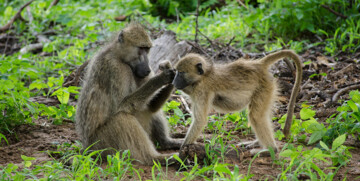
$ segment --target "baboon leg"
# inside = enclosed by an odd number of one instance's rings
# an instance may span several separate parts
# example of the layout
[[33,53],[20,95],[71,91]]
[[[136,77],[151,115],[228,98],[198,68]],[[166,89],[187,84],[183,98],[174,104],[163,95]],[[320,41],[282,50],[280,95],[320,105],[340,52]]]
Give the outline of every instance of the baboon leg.
[[100,128],[101,132],[97,134],[101,136],[99,144],[102,144],[102,148],[107,147],[114,148],[117,150],[124,150],[128,149],[131,153],[131,157],[139,161],[143,164],[148,165],[153,165],[153,160],[158,161],[162,164],[166,164],[166,158],[174,154],[162,154],[156,151],[155,147],[151,140],[146,132],[135,117],[129,114],[124,113],[120,112],[112,118],[107,124]]
[[158,142],[159,145],[161,150],[165,150],[178,149],[180,148],[183,142],[179,139],[174,139],[170,138],[169,133],[168,126],[169,128],[167,121],[162,114],[163,113],[158,113],[154,115],[152,119],[151,131],[152,139],[157,142]]
[[270,99],[266,96],[272,96],[273,94],[274,93],[270,90],[269,92],[269,86],[267,90],[267,88],[262,89],[262,91],[254,94],[255,95],[252,99],[251,103],[249,105],[249,120],[252,127],[260,144],[261,145],[267,148],[273,148],[276,153],[277,150],[276,143],[274,137],[273,128],[271,118],[272,116],[271,111],[271,107],[273,104],[273,99]]

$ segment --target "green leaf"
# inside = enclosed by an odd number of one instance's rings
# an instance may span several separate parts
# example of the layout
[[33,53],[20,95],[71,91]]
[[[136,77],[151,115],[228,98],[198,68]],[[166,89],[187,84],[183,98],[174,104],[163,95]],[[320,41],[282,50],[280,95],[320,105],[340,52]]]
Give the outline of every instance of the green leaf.
[[3,138],[8,145],[9,145],[8,141],[4,135],[0,133],[0,143]]
[[307,61],[302,64],[305,65],[311,64],[311,61]]
[[32,90],[36,88],[36,89],[40,90],[44,88],[47,88],[47,84],[38,82],[34,82],[30,84],[29,89]]
[[37,159],[33,157],[28,157],[24,155],[21,155],[21,158],[25,161],[31,161]]
[[215,165],[214,170],[215,171],[219,173],[227,173],[227,174],[231,175],[231,172],[227,166],[223,164],[218,164],[220,165]]
[[308,108],[302,108],[300,112],[300,116],[302,120],[306,120],[315,116],[316,112],[317,111],[314,111]]
[[345,142],[346,138],[346,134],[342,134],[344,135],[341,135],[334,140],[332,146],[332,150],[336,149],[337,148],[343,144]]
[[183,112],[178,108],[176,108],[175,110],[174,108],[174,113],[179,116],[182,117],[183,116]]
[[294,153],[294,151],[290,150],[286,150],[282,151],[279,155],[279,156],[284,157],[291,157]]
[[347,101],[347,103],[353,111],[354,112],[359,112],[357,105],[351,100]]
[[70,94],[71,93],[69,93],[67,88],[61,88],[59,89],[52,94],[52,96],[56,95],[61,104],[67,104],[69,100]]
[[322,129],[321,131],[317,131],[313,132],[313,133],[310,137],[309,141],[308,142],[309,145],[314,143],[321,139],[325,134],[326,132],[325,133]]
[[4,12],[4,16],[7,17],[11,17],[12,16],[13,8],[10,6],[6,7],[6,8]]
[[24,164],[25,167],[29,167],[33,164],[29,161],[25,161]]
[[173,158],[179,162],[180,164],[181,162],[181,166],[185,168],[186,168],[186,166],[182,160],[180,159],[178,155],[175,154],[174,153]]
[[297,11],[296,16],[298,20],[301,20],[304,16],[305,15],[301,12],[303,11]]
[[330,150],[326,144],[324,142],[320,141],[320,146],[326,150],[329,151]]
[[36,111],[34,107],[27,103],[25,103],[26,107],[29,109],[32,114],[36,113]]

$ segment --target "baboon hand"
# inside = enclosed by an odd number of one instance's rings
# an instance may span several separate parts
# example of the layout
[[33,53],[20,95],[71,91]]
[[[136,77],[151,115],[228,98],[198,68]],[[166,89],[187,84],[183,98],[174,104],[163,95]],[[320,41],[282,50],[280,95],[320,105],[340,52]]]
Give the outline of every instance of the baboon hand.
[[162,72],[163,71],[167,69],[172,69],[171,63],[167,60],[163,61],[163,62],[159,64],[159,68]]
[[160,74],[163,79],[165,84],[170,84],[173,80],[175,76],[175,71],[172,69],[166,69],[164,70],[163,70],[161,74]]

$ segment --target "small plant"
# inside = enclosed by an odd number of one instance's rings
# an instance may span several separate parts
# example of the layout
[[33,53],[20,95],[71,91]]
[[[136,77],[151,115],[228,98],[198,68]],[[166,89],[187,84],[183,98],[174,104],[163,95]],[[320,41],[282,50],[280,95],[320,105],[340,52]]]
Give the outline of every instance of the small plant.
[[343,142],[344,144],[346,138],[346,134],[344,134],[338,137],[333,141],[331,149],[323,142],[321,140],[320,143],[321,147],[324,149],[331,155],[332,163],[333,166],[341,166],[346,165],[346,164],[352,156],[350,152],[349,151],[350,148],[343,145]]
[[325,121],[329,124],[328,128],[322,140],[328,145],[332,143],[334,139],[341,135],[345,134],[353,136],[355,139],[360,140],[360,92],[358,91],[352,91],[349,93],[350,99],[350,100],[344,102],[341,106],[337,108],[338,114],[333,119],[334,115]]
[[169,122],[171,126],[174,126],[178,124],[181,124],[185,126],[189,124],[190,124],[189,120],[183,121],[180,120],[185,120],[185,117],[189,115],[188,114],[184,114],[180,108],[179,107],[181,104],[179,102],[172,100],[174,101],[167,102],[163,107],[163,111],[164,111],[169,114],[167,116]]

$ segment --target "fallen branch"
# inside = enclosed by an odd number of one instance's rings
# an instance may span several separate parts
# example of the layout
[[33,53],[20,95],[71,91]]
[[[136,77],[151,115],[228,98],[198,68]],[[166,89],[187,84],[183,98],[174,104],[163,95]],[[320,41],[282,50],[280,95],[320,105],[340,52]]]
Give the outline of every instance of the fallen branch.
[[20,53],[23,54],[27,53],[28,52],[40,49],[42,49],[44,44],[50,42],[49,38],[48,40],[44,35],[39,35],[37,37],[38,39],[38,43],[32,44],[27,45],[20,49]]
[[342,89],[341,89],[333,95],[332,100],[332,102],[337,102],[337,101],[341,95],[351,90],[360,89],[360,84],[355,84],[357,85],[351,85],[353,86],[346,87]]
[[13,23],[18,19],[21,19],[19,20],[25,21],[25,20],[21,15],[22,10],[33,2],[35,0],[32,0],[23,5],[11,20],[4,26],[0,28],[0,32],[4,32],[10,29]]
[[347,72],[351,72],[353,69],[353,64],[350,64],[348,65],[335,73],[330,76],[338,77],[337,76],[343,77],[343,73],[344,74]]
[[342,14],[337,12],[329,7],[330,6],[324,5],[322,5],[320,6],[326,9],[332,13],[342,18],[343,19],[347,19],[348,17]]

